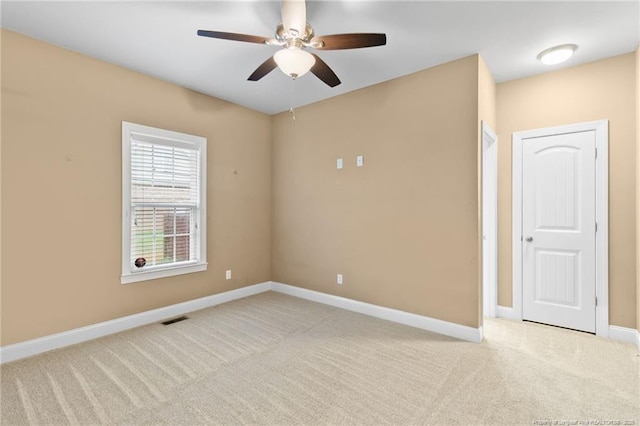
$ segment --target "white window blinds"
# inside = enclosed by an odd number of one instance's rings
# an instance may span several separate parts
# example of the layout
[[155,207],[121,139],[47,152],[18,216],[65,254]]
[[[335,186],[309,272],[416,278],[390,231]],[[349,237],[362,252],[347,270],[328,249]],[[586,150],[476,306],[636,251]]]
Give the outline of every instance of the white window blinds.
[[123,276],[148,271],[187,266],[204,262],[202,255],[202,197],[202,145],[188,141],[167,138],[129,130],[129,194],[128,205],[129,243],[127,261],[128,271],[123,270]]
[[199,170],[199,152],[194,150],[144,142],[139,142],[134,139],[131,146],[131,216],[132,220],[131,259],[133,267],[139,267],[142,262],[148,267],[158,265],[182,262],[197,261],[198,245],[197,233],[198,225],[199,187],[198,182]]

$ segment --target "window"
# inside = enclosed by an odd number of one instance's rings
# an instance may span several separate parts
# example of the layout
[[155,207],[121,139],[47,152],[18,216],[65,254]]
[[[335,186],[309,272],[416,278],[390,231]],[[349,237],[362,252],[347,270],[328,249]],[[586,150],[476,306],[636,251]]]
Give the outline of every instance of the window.
[[124,122],[122,122],[123,176],[123,247],[121,284],[128,283],[206,270],[206,138]]

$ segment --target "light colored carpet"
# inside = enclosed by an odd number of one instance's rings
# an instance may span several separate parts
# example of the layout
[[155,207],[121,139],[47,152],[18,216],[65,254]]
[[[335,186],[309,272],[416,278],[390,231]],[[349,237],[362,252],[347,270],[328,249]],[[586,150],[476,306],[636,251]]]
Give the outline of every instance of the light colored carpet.
[[485,341],[481,344],[470,343],[284,295],[269,292],[190,314],[188,320],[167,326],[156,324],[1,366],[0,422],[4,425],[41,424],[169,424],[173,425],[226,424],[535,424],[536,420],[633,421],[640,426],[640,358],[636,347],[580,333],[541,325],[500,320],[485,320]]

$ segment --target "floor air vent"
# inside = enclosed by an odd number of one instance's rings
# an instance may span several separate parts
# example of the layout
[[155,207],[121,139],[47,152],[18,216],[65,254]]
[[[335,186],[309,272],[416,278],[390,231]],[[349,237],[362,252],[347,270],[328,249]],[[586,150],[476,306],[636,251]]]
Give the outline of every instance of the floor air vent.
[[189,318],[186,316],[182,316],[162,322],[163,325],[168,325],[176,323],[182,321],[186,320]]

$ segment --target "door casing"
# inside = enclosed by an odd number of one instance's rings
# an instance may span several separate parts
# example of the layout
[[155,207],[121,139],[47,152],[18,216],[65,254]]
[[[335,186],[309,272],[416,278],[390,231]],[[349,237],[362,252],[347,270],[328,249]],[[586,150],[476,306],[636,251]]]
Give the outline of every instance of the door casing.
[[597,303],[596,308],[596,336],[608,337],[609,331],[608,298],[608,120],[594,121],[513,133],[512,144],[512,255],[513,262],[512,281],[512,310],[511,317],[522,320],[522,207],[522,164],[523,160],[522,147],[525,140],[531,138],[568,133],[588,131],[594,131],[596,136],[596,147],[597,151],[595,173],[595,195],[597,232],[596,233],[596,274],[595,279]]
[[483,277],[483,316],[493,318],[497,316],[497,276],[498,272],[497,259],[497,184],[498,180],[497,173],[497,135],[483,120],[481,124],[482,134],[482,229],[483,239],[482,243]]

